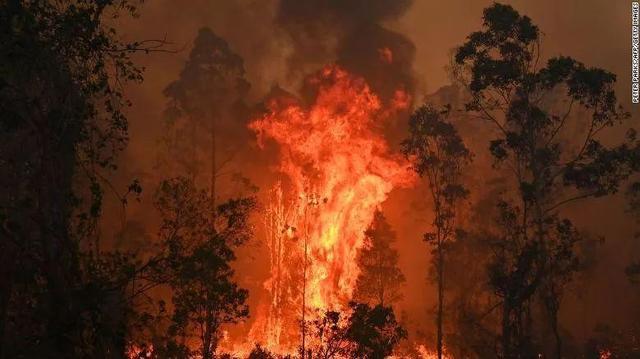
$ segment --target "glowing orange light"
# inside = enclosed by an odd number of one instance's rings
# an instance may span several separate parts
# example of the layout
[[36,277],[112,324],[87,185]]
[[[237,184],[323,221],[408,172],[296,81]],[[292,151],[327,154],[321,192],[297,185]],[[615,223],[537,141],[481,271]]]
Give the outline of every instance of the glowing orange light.
[[[411,185],[415,179],[401,155],[391,153],[381,131],[383,123],[397,111],[405,109],[409,106],[409,95],[400,89],[386,109],[363,79],[353,76],[337,66],[328,66],[306,81],[316,94],[311,104],[307,106],[278,99],[268,101],[266,114],[250,123],[250,128],[256,132],[260,146],[271,140],[279,146],[279,172],[285,175],[286,191],[279,184],[274,190],[275,196],[269,204],[269,215],[280,218],[271,221],[269,243],[273,257],[271,276],[265,285],[272,295],[271,309],[259,309],[249,338],[271,348],[295,348],[299,343],[295,334],[288,336],[295,340],[287,345],[284,331],[299,331],[295,321],[300,319],[303,283],[305,290],[305,305],[311,317],[315,309],[341,309],[351,297],[359,271],[355,258],[362,244],[365,230],[372,220],[375,211],[394,188]],[[296,286],[297,291],[290,290],[286,283],[294,280],[305,282]],[[273,306],[287,307],[295,315],[287,315]],[[303,265],[306,269],[302,280]]]

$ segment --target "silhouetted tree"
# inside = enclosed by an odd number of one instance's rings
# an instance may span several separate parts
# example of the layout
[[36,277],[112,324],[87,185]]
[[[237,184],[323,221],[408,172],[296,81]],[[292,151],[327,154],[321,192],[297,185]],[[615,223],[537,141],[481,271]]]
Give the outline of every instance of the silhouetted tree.
[[271,353],[266,349],[261,347],[260,345],[256,345],[254,349],[252,350],[247,359],[275,359],[278,357],[277,356]]
[[390,355],[401,340],[407,337],[407,331],[397,322],[392,308],[379,305],[373,307],[363,303],[351,302],[344,312],[330,310],[323,313],[310,323],[312,341],[315,345],[308,349],[307,356],[316,359],[345,358],[381,359]]
[[[248,315],[248,308],[245,302],[248,295],[247,291],[238,287],[233,278],[234,272],[230,265],[235,258],[234,247],[246,241],[251,235],[251,228],[248,222],[248,216],[255,204],[253,199],[249,198],[230,200],[213,208],[208,192],[197,189],[191,180],[184,178],[177,178],[162,182],[156,194],[155,203],[162,215],[162,224],[160,234],[166,253],[167,270],[173,273],[169,283],[173,291],[172,301],[174,305],[172,333],[186,337],[196,332],[200,343],[200,355],[206,359],[213,358],[217,347],[220,326],[226,323],[234,323]],[[215,210],[216,216],[209,215]]]
[[374,219],[365,233],[364,244],[358,255],[357,260],[360,270],[354,293],[354,300],[372,305],[390,306],[401,298],[400,288],[406,279],[398,267],[398,252],[393,246],[395,239],[395,234],[382,212],[377,210],[374,215]]
[[406,330],[397,322],[392,308],[379,305],[371,307],[366,304],[358,303],[350,303],[351,312],[345,334],[345,338],[354,343],[354,348],[352,354],[354,358],[373,359],[382,359],[392,354],[394,348],[401,340],[407,337]]
[[624,143],[608,146],[599,140],[599,134],[604,130],[624,122],[630,116],[619,108],[613,88],[617,77],[613,74],[598,68],[590,68],[570,57],[554,57],[540,65],[540,31],[527,16],[522,16],[510,6],[497,3],[484,10],[483,30],[472,33],[456,52],[454,72],[470,93],[471,99],[465,109],[494,126],[498,134],[490,143],[490,151],[498,166],[506,171],[512,189],[500,204],[499,224],[503,233],[496,246],[496,256],[490,268],[491,282],[496,294],[503,299],[502,356],[510,358],[530,357],[535,354],[531,348],[530,330],[532,319],[529,312],[530,303],[536,296],[542,299],[551,317],[551,326],[556,338],[555,357],[562,357],[561,339],[558,331],[557,316],[563,288],[576,268],[573,244],[577,240],[573,226],[569,220],[561,217],[559,211],[564,205],[589,198],[605,196],[617,192],[621,182],[638,169],[637,153],[638,149],[635,133],[630,132]]
[[136,2],[123,0],[89,1],[30,1],[11,0],[0,3],[0,184],[0,224],[2,272],[0,276],[0,357],[120,357],[123,353],[125,312],[121,278],[125,257],[113,255],[101,258],[96,226],[101,210],[104,174],[115,169],[114,158],[127,143],[127,120],[121,109],[129,105],[121,90],[125,81],[141,81],[141,71],[131,60],[130,55],[138,50],[153,51],[162,41],[123,43],[110,22],[113,17],[123,13],[136,13]]
[[449,243],[455,239],[456,229],[456,219],[459,202],[468,196],[468,192],[462,183],[462,172],[471,159],[471,154],[465,146],[456,129],[447,119],[449,112],[449,108],[439,111],[427,105],[423,105],[411,116],[409,124],[409,136],[402,144],[404,154],[411,160],[413,168],[419,175],[426,178],[434,209],[433,232],[425,233],[424,240],[433,247],[432,256],[434,266],[436,270],[436,279],[438,290],[437,331],[437,348],[438,358],[442,358],[443,352],[444,271],[446,249]]
[[[210,149],[205,157],[210,161],[209,169],[210,196],[214,202],[218,194],[216,190],[216,179],[221,175],[220,170],[235,154],[230,152],[221,162],[218,157],[219,141],[219,132],[224,131],[223,144],[229,145],[228,138],[233,137],[238,130],[239,119],[235,118],[250,87],[244,76],[245,72],[242,58],[231,50],[227,42],[218,36],[210,29],[205,27],[199,30],[189,57],[178,79],[167,86],[164,92],[169,101],[166,111],[167,125],[166,146],[170,156],[168,161],[177,161],[181,169],[186,170],[188,176],[195,181],[206,166],[200,162],[198,151],[204,144],[209,145]],[[201,136],[208,132],[208,140]]]
[[[628,211],[633,217],[637,223],[640,223],[640,182],[634,182],[629,187],[627,191]],[[640,253],[635,253],[635,260],[630,263],[625,269],[626,274],[631,283],[636,284],[640,283]],[[633,236],[635,240],[640,239],[640,232],[636,231]]]
[[320,359],[328,359],[338,357],[348,357],[353,349],[352,343],[346,337],[345,315],[337,311],[326,311],[322,316],[312,321],[310,326],[313,330],[312,334],[316,342],[311,351],[313,354],[309,357]]
[[499,337],[499,317],[494,314],[501,304],[494,295],[487,281],[487,264],[492,256],[492,249],[489,244],[492,240],[492,235],[487,228],[478,225],[479,217],[488,216],[491,212],[490,208],[482,212],[475,212],[485,208],[471,208],[469,223],[474,223],[470,230],[459,234],[456,238],[448,247],[445,274],[447,281],[447,309],[445,313],[452,325],[451,330],[447,336],[447,353],[454,358],[462,357],[491,358],[496,358],[495,345]]

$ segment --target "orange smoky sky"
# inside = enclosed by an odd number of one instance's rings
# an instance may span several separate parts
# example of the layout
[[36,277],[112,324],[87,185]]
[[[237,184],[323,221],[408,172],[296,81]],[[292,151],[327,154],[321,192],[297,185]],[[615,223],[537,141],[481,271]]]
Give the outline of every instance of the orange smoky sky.
[[[120,169],[113,183],[122,187],[133,178],[140,178],[145,191],[141,202],[130,204],[126,216],[153,228],[157,220],[149,206],[155,181],[162,176],[162,169],[154,165],[158,139],[162,133],[162,113],[167,102],[161,91],[178,76],[187,58],[198,29],[206,25],[227,41],[232,49],[243,57],[248,80],[251,84],[248,102],[257,103],[276,85],[292,93],[299,93],[302,75],[337,60],[339,51],[331,37],[327,38],[312,60],[301,64],[299,71],[291,71],[290,59],[298,51],[281,26],[277,26],[278,0],[159,0],[144,2],[139,19],[124,20],[122,32],[127,39],[166,39],[175,53],[156,53],[136,58],[146,69],[144,83],[129,87],[128,94],[134,104],[130,111],[130,143],[120,160]],[[602,67],[618,75],[617,93],[622,103],[638,119],[637,107],[630,107],[630,3],[626,1],[598,0],[584,1],[575,0],[503,1],[531,18],[543,32],[543,56],[569,55],[591,66]],[[587,335],[597,322],[606,318],[615,323],[626,323],[630,320],[627,312],[633,305],[631,290],[622,273],[632,247],[632,222],[624,214],[624,200],[620,197],[571,210],[578,222],[591,232],[607,236],[602,247],[599,270],[566,299],[575,303],[561,313],[579,335]],[[399,15],[380,19],[381,24],[410,40],[416,50],[411,67],[414,84],[412,98],[415,105],[450,83],[447,69],[453,49],[462,43],[468,34],[480,29],[482,12],[492,1],[470,0],[444,1],[415,0]],[[411,317],[431,324],[435,293],[428,280],[429,249],[421,237],[432,221],[429,208],[419,208],[417,201],[427,193],[420,186],[394,190],[382,207],[398,235],[397,245],[400,257],[400,266],[407,279],[401,309]],[[239,261],[238,275],[245,281],[259,281],[259,272],[242,269],[260,266],[261,247],[257,244],[250,244],[243,259]],[[477,134],[463,132],[480,159],[489,143]],[[396,54],[382,47],[374,60],[395,63]],[[389,135],[390,147],[397,149],[404,124],[400,123],[392,130],[396,135]],[[482,191],[484,184],[482,176],[473,176],[472,190]],[[247,168],[247,175],[259,183],[260,173]],[[114,227],[118,224],[118,218],[105,220]],[[118,214],[117,203],[111,203],[114,212]],[[241,145],[251,147],[255,142]]]

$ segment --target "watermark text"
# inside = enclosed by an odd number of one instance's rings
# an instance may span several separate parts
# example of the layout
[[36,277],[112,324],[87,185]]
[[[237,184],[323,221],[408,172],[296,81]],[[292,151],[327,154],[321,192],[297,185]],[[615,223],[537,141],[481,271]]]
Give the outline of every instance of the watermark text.
[[631,40],[631,62],[632,66],[631,77],[631,91],[632,103],[636,104],[640,103],[640,5],[638,1],[632,1],[631,16],[632,27]]

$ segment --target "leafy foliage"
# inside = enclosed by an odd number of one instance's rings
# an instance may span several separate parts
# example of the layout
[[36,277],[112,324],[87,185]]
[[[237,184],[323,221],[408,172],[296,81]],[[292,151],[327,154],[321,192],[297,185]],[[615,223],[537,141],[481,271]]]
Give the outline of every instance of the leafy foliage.
[[[221,144],[228,150],[232,147],[230,139],[238,137],[243,128],[241,120],[245,111],[243,101],[251,85],[246,81],[243,59],[232,50],[227,42],[206,27],[199,30],[188,59],[177,80],[170,83],[163,92],[168,101],[165,111],[165,133],[162,139],[163,151],[161,165],[168,165],[178,173],[185,171],[190,178],[195,179],[203,174],[208,164],[204,161],[212,161],[211,175],[215,177],[224,163],[216,162],[215,155]],[[202,155],[201,149],[212,147]]]
[[327,311],[310,325],[314,330],[313,335],[317,345],[310,350],[313,358],[326,359],[340,357],[371,359],[381,359],[389,356],[400,341],[407,337],[407,332],[397,322],[392,308],[379,305],[373,307],[362,303],[350,302],[347,314],[336,311]]
[[[168,281],[173,291],[174,310],[169,334],[187,337],[196,332],[201,345],[201,354],[203,358],[211,358],[215,352],[220,333],[220,326],[226,323],[234,323],[248,316],[248,308],[246,304],[248,293],[245,289],[240,289],[233,279],[234,272],[230,265],[235,258],[233,248],[245,242],[251,235],[251,227],[248,222],[248,217],[256,202],[250,198],[231,200],[213,208],[207,191],[198,191],[191,181],[185,178],[178,178],[162,182],[155,196],[155,203],[163,218],[160,233],[166,255],[166,270],[172,274]],[[215,209],[215,216],[210,215]]]
[[394,348],[400,340],[406,338],[407,334],[405,330],[397,323],[393,310],[389,307],[385,307],[378,305],[372,308],[365,304],[357,303],[352,303],[351,308],[352,312],[346,334],[346,338],[355,343],[354,356],[359,358],[380,359],[390,356]]
[[471,161],[471,155],[453,125],[446,119],[449,113],[449,108],[439,111],[428,105],[423,105],[412,115],[409,125],[410,137],[403,142],[403,152],[412,162],[414,170],[420,175],[427,179],[434,207],[435,216],[434,221],[435,232],[425,234],[425,240],[433,245],[436,249],[445,242],[452,239],[455,231],[455,225],[456,205],[463,199],[467,197],[468,192],[461,182],[463,168]]
[[429,190],[434,209],[433,231],[424,234],[424,240],[432,246],[432,263],[436,270],[436,281],[438,285],[437,344],[438,355],[441,359],[443,350],[444,276],[445,254],[446,247],[455,239],[456,227],[455,223],[459,202],[468,196],[468,192],[462,182],[462,172],[464,168],[471,160],[472,156],[464,144],[456,129],[448,120],[450,106],[440,111],[428,105],[423,105],[411,116],[409,124],[409,138],[402,143],[404,153],[410,160],[416,173],[428,180]]
[[115,158],[127,143],[127,119],[122,110],[130,105],[123,92],[123,83],[142,81],[142,69],[133,63],[130,56],[137,51],[152,51],[162,43],[150,41],[123,43],[110,21],[124,13],[136,16],[136,3],[123,0],[91,1],[27,1],[11,0],[0,3],[0,169],[2,173],[0,203],[0,220],[4,229],[1,247],[4,265],[0,291],[0,332],[4,333],[0,357],[33,357],[108,356],[117,357],[124,352],[125,323],[130,313],[129,297],[123,292],[135,261],[129,256],[117,252],[102,256],[95,228],[102,206],[104,177],[101,173],[116,169]]
[[521,15],[509,5],[496,4],[484,10],[483,30],[472,33],[455,54],[456,76],[470,92],[471,100],[465,108],[493,125],[499,134],[490,143],[490,150],[498,167],[507,171],[513,188],[501,203],[497,223],[502,231],[501,239],[496,242],[496,255],[490,267],[490,282],[503,303],[502,354],[507,357],[533,356],[527,313],[530,302],[538,295],[551,316],[551,328],[556,338],[555,357],[561,356],[561,342],[557,320],[562,289],[577,269],[574,245],[581,236],[569,220],[561,217],[559,210],[570,202],[617,193],[621,183],[638,170],[639,147],[633,130],[622,143],[608,147],[598,136],[604,130],[622,123],[630,117],[618,104],[614,90],[616,75],[602,69],[589,67],[571,58],[562,56],[549,59],[544,66],[539,67],[540,47],[540,31],[528,17]]
[[398,267],[398,253],[392,246],[395,241],[395,234],[381,211],[376,211],[373,221],[365,233],[364,245],[358,255],[357,261],[361,272],[357,279],[354,294],[354,300],[372,305],[391,305],[401,298],[400,287],[405,280],[404,276]]
[[352,350],[352,344],[346,339],[346,328],[344,315],[337,311],[328,311],[323,315],[316,319],[310,324],[313,331],[313,335],[317,343],[311,350],[313,354],[312,357],[323,359],[348,356]]

